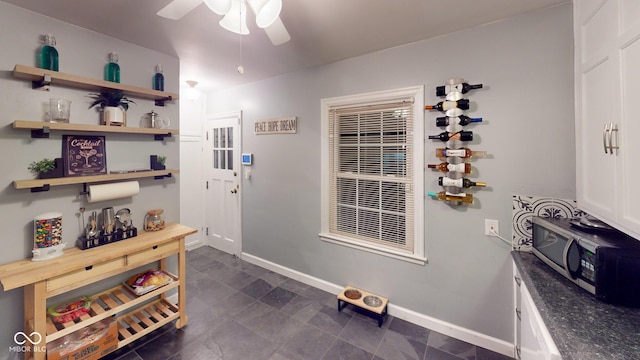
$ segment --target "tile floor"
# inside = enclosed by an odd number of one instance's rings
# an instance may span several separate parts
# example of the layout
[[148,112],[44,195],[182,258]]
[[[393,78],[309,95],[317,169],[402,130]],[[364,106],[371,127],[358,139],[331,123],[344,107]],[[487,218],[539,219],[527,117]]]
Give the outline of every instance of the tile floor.
[[510,358],[387,315],[381,329],[377,325],[377,320],[359,312],[351,304],[338,313],[336,296],[244,261],[209,247],[202,247],[187,253],[187,312],[190,323],[178,331],[172,323],[109,355],[106,359],[137,360],[214,360],[218,359],[233,360],[314,360],[318,359],[379,360],[424,359],[433,360],[505,360]]

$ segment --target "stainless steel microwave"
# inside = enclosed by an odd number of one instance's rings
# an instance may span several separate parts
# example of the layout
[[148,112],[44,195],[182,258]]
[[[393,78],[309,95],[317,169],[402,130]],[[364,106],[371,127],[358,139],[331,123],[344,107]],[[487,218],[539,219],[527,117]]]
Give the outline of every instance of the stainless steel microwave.
[[588,229],[569,219],[559,219],[532,217],[533,242],[532,247],[534,255],[568,279],[603,301],[610,303],[636,307],[640,307],[640,241],[614,229]]

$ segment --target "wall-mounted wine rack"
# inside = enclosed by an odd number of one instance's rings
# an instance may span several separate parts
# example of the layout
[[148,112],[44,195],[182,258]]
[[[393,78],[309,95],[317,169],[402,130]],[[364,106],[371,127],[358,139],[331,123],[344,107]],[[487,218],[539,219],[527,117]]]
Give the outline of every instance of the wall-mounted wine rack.
[[466,161],[470,158],[485,156],[485,151],[473,151],[466,147],[465,143],[473,140],[473,131],[464,127],[474,123],[482,122],[482,118],[471,118],[464,113],[469,109],[470,101],[464,97],[471,90],[482,88],[483,84],[471,85],[466,83],[464,79],[454,78],[448,80],[445,85],[436,87],[436,95],[445,99],[435,105],[425,106],[425,110],[439,110],[446,115],[435,118],[436,126],[443,128],[445,130],[437,135],[430,135],[429,139],[443,142],[445,147],[436,149],[435,156],[439,158],[440,163],[427,165],[428,167],[437,170],[444,174],[438,178],[438,184],[443,186],[444,190],[439,192],[429,192],[428,195],[437,199],[445,201],[451,205],[469,204],[473,203],[473,194],[465,192],[465,189],[473,187],[485,187],[486,183],[473,181],[465,177],[471,172],[471,165]]

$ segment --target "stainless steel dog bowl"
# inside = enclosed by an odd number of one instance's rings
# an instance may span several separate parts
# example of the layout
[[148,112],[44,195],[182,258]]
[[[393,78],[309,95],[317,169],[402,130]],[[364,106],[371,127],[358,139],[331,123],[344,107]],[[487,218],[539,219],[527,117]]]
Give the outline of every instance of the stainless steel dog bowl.
[[379,297],[371,295],[370,295],[363,297],[363,302],[367,305],[371,307],[378,307],[382,305],[382,301]]

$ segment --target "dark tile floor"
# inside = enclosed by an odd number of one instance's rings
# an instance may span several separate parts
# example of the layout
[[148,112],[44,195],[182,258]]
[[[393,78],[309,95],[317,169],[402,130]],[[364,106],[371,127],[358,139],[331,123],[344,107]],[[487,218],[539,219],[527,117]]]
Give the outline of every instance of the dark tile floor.
[[376,360],[426,359],[432,360],[504,360],[510,358],[390,316],[386,317],[381,329],[377,325],[377,321],[349,306],[338,313],[336,296],[244,261],[209,247],[202,247],[187,253],[187,278],[186,282],[188,325],[178,331],[172,323],[109,355],[107,359],[180,360],[236,360],[294,360],[339,359],[357,360],[361,359]]

